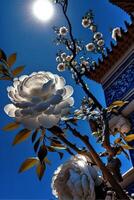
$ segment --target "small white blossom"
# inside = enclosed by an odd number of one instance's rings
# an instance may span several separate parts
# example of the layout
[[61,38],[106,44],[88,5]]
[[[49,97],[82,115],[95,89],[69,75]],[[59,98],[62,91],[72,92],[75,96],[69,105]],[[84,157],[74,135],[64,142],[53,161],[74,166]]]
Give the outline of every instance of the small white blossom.
[[91,22],[91,20],[87,18],[84,18],[82,21],[82,25],[84,28],[88,28],[90,26]]
[[121,37],[122,35],[121,36],[121,31],[120,27],[117,27],[113,29],[112,32],[112,37],[116,42],[116,38],[117,36]]
[[69,55],[67,56],[66,57],[66,61],[69,62],[70,62],[73,56],[71,55],[72,56]]
[[94,25],[92,25],[89,27],[92,32],[95,32],[96,30],[96,26]]
[[63,26],[64,27],[60,27],[59,32],[60,35],[65,36],[67,34],[68,30],[67,28]]
[[103,37],[102,33],[98,32],[94,33],[94,39],[97,40],[101,39]]
[[87,66],[89,65],[89,62],[85,60],[83,62],[82,60],[82,65]]
[[86,46],[86,50],[89,51],[94,51],[95,50],[95,46],[94,43],[88,43]]
[[64,62],[66,58],[66,56],[67,56],[65,52],[61,54],[61,58],[62,58]]
[[100,47],[104,46],[104,40],[102,39],[100,40],[98,40],[97,45]]
[[21,123],[28,129],[32,129],[39,128],[41,125],[45,128],[50,128],[59,123],[60,120],[67,115],[71,107],[74,103],[74,99],[70,96],[73,94],[73,89],[71,86],[65,85],[66,83],[64,78],[50,72],[46,72],[42,71],[43,72],[35,72],[28,76],[24,75],[12,81],[14,85],[7,88],[9,97],[12,103],[7,105],[6,105],[4,109],[7,115],[14,118],[17,122]]
[[66,65],[65,67],[65,63],[59,63],[57,67],[57,70],[60,71],[65,71]]

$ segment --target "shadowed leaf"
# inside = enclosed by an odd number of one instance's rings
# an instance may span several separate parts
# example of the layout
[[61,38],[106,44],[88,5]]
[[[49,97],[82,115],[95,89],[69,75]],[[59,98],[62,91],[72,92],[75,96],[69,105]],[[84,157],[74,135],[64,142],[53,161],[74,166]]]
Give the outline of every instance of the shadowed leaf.
[[34,147],[34,149],[35,153],[36,153],[39,147],[41,140],[41,138],[40,138],[35,142]]
[[39,163],[39,159],[37,158],[32,157],[27,159],[26,159],[22,164],[19,170],[19,173],[23,172],[31,168]]
[[7,59],[5,52],[1,49],[0,50],[0,61],[2,59],[6,61]]
[[32,144],[34,142],[37,136],[38,132],[38,130],[35,130],[33,134],[32,135]]
[[3,130],[6,131],[11,131],[17,129],[20,125],[20,124],[16,122],[12,122],[3,127]]
[[44,174],[46,168],[45,164],[41,164],[41,163],[37,166],[36,171],[36,172],[38,176],[39,180],[41,180]]
[[61,152],[57,152],[59,155],[60,159],[62,159],[64,155],[65,154]]
[[124,137],[125,141],[130,142],[134,140],[134,134],[130,134],[130,135]]
[[45,145],[42,145],[39,150],[38,155],[38,157],[40,161],[41,163],[47,155],[47,149]]
[[7,58],[7,63],[10,68],[14,63],[15,63],[17,54],[15,53],[11,55]]
[[19,144],[20,143],[27,139],[30,135],[31,134],[31,130],[25,129],[21,130],[15,137],[14,142],[13,140],[13,145]]
[[19,74],[24,70],[25,66],[20,66],[16,68],[17,69],[12,70],[12,74],[15,76],[19,75]]

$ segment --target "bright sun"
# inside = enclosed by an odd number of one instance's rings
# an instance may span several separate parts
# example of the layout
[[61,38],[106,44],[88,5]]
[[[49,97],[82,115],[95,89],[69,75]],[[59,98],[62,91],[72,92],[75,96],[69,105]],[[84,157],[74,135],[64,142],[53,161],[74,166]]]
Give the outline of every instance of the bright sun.
[[40,20],[43,21],[47,21],[52,18],[54,11],[54,9],[52,3],[51,4],[50,0],[36,0],[34,4],[33,5],[33,12],[36,17]]

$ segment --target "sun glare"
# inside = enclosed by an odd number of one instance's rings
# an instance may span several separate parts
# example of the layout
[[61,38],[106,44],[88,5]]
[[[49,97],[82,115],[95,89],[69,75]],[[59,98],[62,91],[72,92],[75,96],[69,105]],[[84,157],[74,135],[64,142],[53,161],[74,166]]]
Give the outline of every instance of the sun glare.
[[33,12],[36,17],[40,20],[44,22],[50,20],[52,17],[54,13],[54,9],[52,3],[51,4],[50,0],[36,0],[33,5]]

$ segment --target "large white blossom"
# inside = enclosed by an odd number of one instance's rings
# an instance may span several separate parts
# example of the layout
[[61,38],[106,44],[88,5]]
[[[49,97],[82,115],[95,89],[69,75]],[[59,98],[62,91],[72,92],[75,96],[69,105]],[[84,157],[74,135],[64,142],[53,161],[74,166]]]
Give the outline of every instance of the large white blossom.
[[99,186],[102,182],[102,178],[99,176],[95,167],[91,166],[89,162],[90,162],[89,158],[81,155],[76,155],[64,164],[59,167],[55,172],[52,181],[52,186],[53,194],[60,200],[95,200],[95,186]]
[[14,118],[18,122],[22,123],[26,128],[31,129],[38,128],[41,126],[46,128],[50,128],[55,125],[64,117],[69,113],[70,107],[74,104],[74,100],[71,96],[73,93],[73,89],[70,85],[65,85],[66,83],[64,78],[50,72],[42,72],[35,72],[30,75],[24,75],[20,77],[13,80],[13,86],[7,87],[8,95],[12,103],[7,105],[6,105],[4,109],[7,115]]

